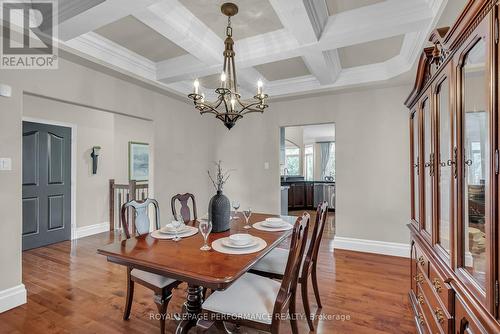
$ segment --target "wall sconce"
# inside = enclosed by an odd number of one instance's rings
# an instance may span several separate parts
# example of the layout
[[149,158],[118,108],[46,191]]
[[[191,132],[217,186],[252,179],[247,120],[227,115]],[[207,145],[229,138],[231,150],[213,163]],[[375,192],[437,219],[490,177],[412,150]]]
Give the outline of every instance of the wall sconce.
[[92,174],[96,174],[97,172],[98,161],[98,157],[100,154],[101,147],[99,146],[94,146],[93,148],[92,146],[92,151],[90,155],[93,161],[92,170]]

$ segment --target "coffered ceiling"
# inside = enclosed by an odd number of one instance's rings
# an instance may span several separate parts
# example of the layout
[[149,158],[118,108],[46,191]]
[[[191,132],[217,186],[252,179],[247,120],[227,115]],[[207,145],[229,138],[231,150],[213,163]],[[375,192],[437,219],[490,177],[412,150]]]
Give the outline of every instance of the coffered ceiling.
[[[417,60],[430,32],[438,22],[448,2],[455,3],[464,0],[238,0],[239,12],[232,20],[239,85],[243,96],[254,96],[257,79],[263,79],[265,91],[272,97],[350,87],[386,81],[409,71]],[[185,97],[192,89],[192,81],[199,77],[203,89],[215,88],[221,68],[224,34],[226,19],[220,12],[222,0],[59,0],[59,6],[65,13],[60,13],[59,38],[61,45],[67,50],[121,72],[141,79]]]

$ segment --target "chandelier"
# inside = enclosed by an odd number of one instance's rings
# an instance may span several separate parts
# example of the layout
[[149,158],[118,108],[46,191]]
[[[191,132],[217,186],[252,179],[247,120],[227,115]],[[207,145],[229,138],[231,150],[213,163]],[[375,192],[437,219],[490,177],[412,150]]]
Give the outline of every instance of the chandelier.
[[228,129],[232,128],[238,120],[242,118],[246,113],[258,112],[262,113],[268,106],[265,101],[269,96],[263,93],[263,83],[259,79],[257,83],[257,92],[252,100],[242,100],[238,90],[237,80],[236,76],[234,44],[232,37],[231,17],[238,13],[238,8],[236,4],[232,3],[224,3],[221,7],[221,12],[228,17],[228,23],[226,30],[225,49],[223,53],[224,59],[223,66],[223,70],[220,76],[220,86],[214,90],[217,98],[214,102],[205,101],[205,94],[201,92],[199,79],[194,80],[194,91],[187,96],[193,100],[195,108],[202,114],[210,113],[215,115],[217,119],[221,120]]

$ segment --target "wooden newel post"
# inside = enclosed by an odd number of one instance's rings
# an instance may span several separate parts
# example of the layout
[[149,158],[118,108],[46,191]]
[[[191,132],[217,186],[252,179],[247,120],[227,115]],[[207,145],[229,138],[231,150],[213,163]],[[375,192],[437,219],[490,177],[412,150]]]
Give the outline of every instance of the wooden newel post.
[[[130,180],[129,183],[129,199],[127,200],[131,201],[136,199],[136,181],[134,180]],[[132,225],[132,230],[131,232],[135,234],[136,229],[135,224],[135,212],[133,212],[132,215],[132,222],[131,227]]]
[[114,190],[115,180],[110,178],[109,183],[109,223],[110,225],[108,230],[113,231],[115,227],[114,225],[115,221],[115,201]]

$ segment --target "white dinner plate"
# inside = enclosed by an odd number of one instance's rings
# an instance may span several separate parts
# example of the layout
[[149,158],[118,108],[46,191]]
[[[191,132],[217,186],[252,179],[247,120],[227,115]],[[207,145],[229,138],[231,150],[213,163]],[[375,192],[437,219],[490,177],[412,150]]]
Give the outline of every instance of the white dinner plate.
[[281,219],[280,224],[276,224],[275,222],[263,221],[261,225],[270,228],[280,228],[289,223],[287,222],[282,220]]
[[254,238],[252,238],[251,242],[247,244],[243,245],[237,245],[232,243],[229,238],[223,238],[222,241],[221,240],[223,246],[231,248],[247,248],[255,246],[257,243],[256,239]]

